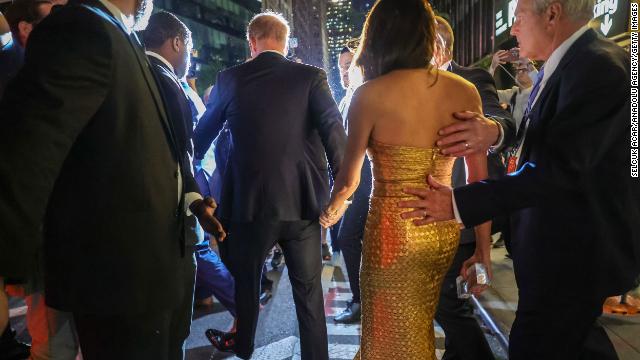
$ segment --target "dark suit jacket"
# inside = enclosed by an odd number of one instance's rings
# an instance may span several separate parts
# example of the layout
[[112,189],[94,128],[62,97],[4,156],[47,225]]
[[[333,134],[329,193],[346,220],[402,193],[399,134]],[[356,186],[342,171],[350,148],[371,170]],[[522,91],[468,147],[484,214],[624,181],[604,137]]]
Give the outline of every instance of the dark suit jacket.
[[[503,128],[504,134],[503,144],[506,145],[513,143],[515,136],[515,122],[510,112],[502,108],[500,104],[494,80],[488,72],[479,68],[473,68],[463,67],[452,61],[451,66],[452,72],[470,82],[476,87],[480,95],[482,101],[483,113],[491,117],[500,123]],[[488,163],[489,177],[495,179],[505,174],[506,170],[500,156],[502,155],[493,153],[488,155]],[[454,164],[452,179],[452,184],[457,187],[466,185],[466,174],[464,158],[457,158]],[[468,228],[461,231],[460,244],[474,243],[475,239],[475,232],[473,228]]]
[[170,125],[172,126],[175,137],[176,144],[181,154],[182,168],[190,170],[182,174],[185,184],[185,192],[191,192],[200,193],[200,190],[194,178],[191,163],[191,158],[193,155],[192,137],[193,133],[193,114],[190,103],[176,75],[168,66],[158,59],[152,56],[148,56],[150,62],[152,66],[152,70],[158,82],[159,88],[165,101],[167,113]]
[[531,113],[531,121],[524,145],[522,159],[526,164],[514,175],[470,185],[455,190],[455,196],[462,219],[467,226],[476,225],[500,214],[511,213],[513,259],[522,304],[548,296],[574,296],[578,299],[593,296],[597,299],[603,296],[620,294],[630,289],[640,270],[640,200],[638,183],[629,174],[630,154],[629,149],[630,79],[628,54],[614,43],[589,30],[574,43],[544,87]]
[[0,47],[0,99],[2,97],[4,90],[7,84],[16,74],[23,64],[24,50],[17,42],[13,40],[3,47]]
[[233,146],[224,179],[219,211],[220,217],[239,222],[263,220],[292,221],[317,219],[328,196],[328,179],[327,156],[334,174],[339,171],[347,136],[341,123],[341,116],[330,92],[324,71],[314,67],[293,62],[276,53],[265,52],[253,60],[220,73],[210,99],[208,109],[195,130],[194,141],[196,159],[202,158],[212,141],[218,134],[225,120],[229,123]]
[[178,264],[181,258],[180,239],[182,211],[177,177],[178,157],[160,93],[147,64],[143,50],[135,45],[109,12],[96,1],[73,2],[46,18],[32,33],[27,47],[24,67],[9,85],[0,106],[0,264],[0,276],[27,277],[39,265],[37,259],[43,249],[47,303],[54,308],[75,312],[98,313],[148,312],[160,308],[173,308],[181,299],[181,291],[166,291],[182,288]]

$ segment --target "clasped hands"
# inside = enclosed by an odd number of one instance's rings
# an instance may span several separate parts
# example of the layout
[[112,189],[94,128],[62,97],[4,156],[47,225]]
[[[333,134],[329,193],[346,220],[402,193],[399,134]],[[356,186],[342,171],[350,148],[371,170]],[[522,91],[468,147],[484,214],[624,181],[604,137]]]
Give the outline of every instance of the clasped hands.
[[336,224],[342,217],[350,204],[350,202],[345,202],[338,208],[334,208],[330,205],[324,210],[319,219],[320,223],[323,228],[328,228]]

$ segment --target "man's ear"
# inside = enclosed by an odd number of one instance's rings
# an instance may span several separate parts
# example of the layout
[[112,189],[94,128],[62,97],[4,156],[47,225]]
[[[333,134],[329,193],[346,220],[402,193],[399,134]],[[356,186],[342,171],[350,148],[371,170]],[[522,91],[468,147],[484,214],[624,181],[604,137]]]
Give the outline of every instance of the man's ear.
[[180,52],[181,44],[180,45],[181,41],[180,38],[177,36],[173,38],[171,43],[172,45],[172,49],[177,53],[179,53]]
[[249,43],[251,52],[256,52],[257,50],[257,41],[255,37],[249,37]]
[[555,2],[550,4],[545,12],[545,16],[547,21],[549,25],[556,25],[559,20],[561,15],[567,15],[564,10],[565,10],[563,6],[558,2]]

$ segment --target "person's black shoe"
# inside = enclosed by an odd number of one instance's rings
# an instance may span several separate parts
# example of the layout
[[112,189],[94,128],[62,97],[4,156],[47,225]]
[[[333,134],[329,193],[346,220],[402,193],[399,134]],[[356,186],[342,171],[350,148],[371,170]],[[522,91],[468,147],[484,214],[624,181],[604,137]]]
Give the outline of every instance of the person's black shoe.
[[361,304],[350,301],[347,305],[347,307],[342,313],[338,315],[334,318],[334,322],[339,323],[346,324],[350,324],[360,322],[361,318]]
[[265,305],[269,302],[272,297],[272,293],[271,289],[264,289],[264,290],[261,294],[259,299],[260,305],[264,306]]
[[321,250],[322,258],[323,261],[330,261],[332,258],[332,254],[328,244],[323,242]]
[[278,268],[282,263],[283,259],[283,254],[281,250],[277,248],[273,251],[273,256],[271,261],[271,265],[274,270]]
[[219,351],[223,352],[234,353],[233,348],[235,344],[235,333],[229,333],[214,329],[207,329],[205,332],[206,337],[215,348]]

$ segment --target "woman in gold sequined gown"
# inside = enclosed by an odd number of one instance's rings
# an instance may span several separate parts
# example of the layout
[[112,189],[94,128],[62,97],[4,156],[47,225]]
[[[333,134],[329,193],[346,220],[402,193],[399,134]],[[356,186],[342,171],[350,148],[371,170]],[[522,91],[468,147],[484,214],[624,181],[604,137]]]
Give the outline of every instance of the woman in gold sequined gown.
[[[361,348],[355,359],[370,360],[394,360],[435,359],[433,320],[442,281],[458,246],[459,226],[455,221],[441,222],[419,227],[410,220],[402,219],[398,201],[413,199],[402,189],[425,186],[427,174],[442,183],[450,183],[454,158],[442,156],[435,146],[437,130],[456,121],[451,114],[463,110],[481,111],[480,98],[474,86],[456,75],[438,70],[430,65],[435,43],[434,15],[426,0],[381,0],[373,8],[367,19],[355,62],[362,72],[365,82],[355,93],[348,116],[348,142],[342,170],[338,175],[331,200],[320,220],[326,228],[337,222],[347,208],[348,200],[358,186],[361,166],[366,151],[372,162],[374,183],[363,243],[363,254],[361,274],[362,320]],[[489,265],[489,243],[490,223],[476,228],[477,249],[473,259]],[[465,158],[470,182],[486,178],[486,156],[474,156]]]

